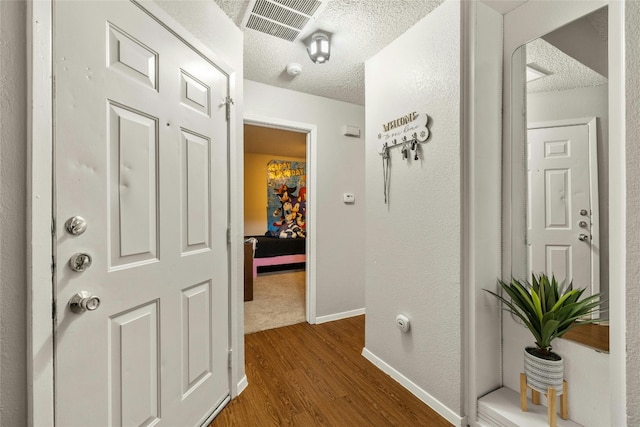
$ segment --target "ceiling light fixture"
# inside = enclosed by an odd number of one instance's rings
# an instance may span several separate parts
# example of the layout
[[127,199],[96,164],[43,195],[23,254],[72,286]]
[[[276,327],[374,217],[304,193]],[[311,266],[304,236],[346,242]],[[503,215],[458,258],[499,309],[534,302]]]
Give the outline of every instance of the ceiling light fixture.
[[327,62],[330,56],[330,42],[329,37],[326,33],[320,32],[315,32],[311,37],[307,48],[309,56],[313,62],[321,64]]

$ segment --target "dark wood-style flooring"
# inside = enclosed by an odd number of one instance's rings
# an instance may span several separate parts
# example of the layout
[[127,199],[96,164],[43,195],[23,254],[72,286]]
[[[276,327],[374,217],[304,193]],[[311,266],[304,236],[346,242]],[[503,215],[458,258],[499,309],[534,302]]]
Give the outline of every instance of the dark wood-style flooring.
[[363,357],[361,353],[364,345],[364,315],[352,318],[317,325],[301,324],[245,335],[246,367],[249,386],[219,414],[209,427],[232,426],[347,426],[351,427],[368,426],[452,426],[447,421]]

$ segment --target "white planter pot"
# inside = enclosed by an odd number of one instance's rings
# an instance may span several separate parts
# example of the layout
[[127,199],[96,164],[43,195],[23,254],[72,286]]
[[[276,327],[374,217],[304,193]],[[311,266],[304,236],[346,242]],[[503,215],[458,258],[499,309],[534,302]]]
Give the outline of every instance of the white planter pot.
[[[561,395],[563,391],[562,385],[564,376],[563,369],[563,361],[561,357],[555,353],[551,352],[549,360],[536,355],[536,347],[527,347],[524,351],[524,357],[525,373],[527,380],[527,385],[531,388],[539,392],[547,394],[549,386],[555,388],[557,395]],[[532,352],[529,350],[535,350]]]

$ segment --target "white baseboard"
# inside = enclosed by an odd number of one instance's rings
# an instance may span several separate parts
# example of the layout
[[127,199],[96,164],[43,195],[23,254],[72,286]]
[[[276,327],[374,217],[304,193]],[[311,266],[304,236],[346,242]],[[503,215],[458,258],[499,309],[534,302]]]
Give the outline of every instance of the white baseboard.
[[246,375],[238,382],[237,387],[237,395],[232,397],[234,398],[241,394],[248,386],[248,380]]
[[365,314],[365,308],[358,309],[325,316],[316,317],[316,324],[319,324],[332,321],[343,319],[360,315]]
[[362,352],[363,356],[370,361],[386,374],[390,376],[401,385],[408,390],[422,401],[455,426],[460,427],[467,427],[467,422],[466,417],[462,417],[450,409],[427,392],[418,386],[398,371],[376,356],[365,347]]

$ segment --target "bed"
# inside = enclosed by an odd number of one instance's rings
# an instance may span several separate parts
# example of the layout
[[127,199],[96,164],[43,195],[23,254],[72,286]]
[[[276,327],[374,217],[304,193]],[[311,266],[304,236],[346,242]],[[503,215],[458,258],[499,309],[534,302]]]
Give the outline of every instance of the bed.
[[253,278],[257,276],[258,267],[267,266],[283,265],[306,262],[306,238],[283,239],[275,237],[261,236],[247,236],[246,239],[253,238],[257,240],[255,247],[253,262]]

